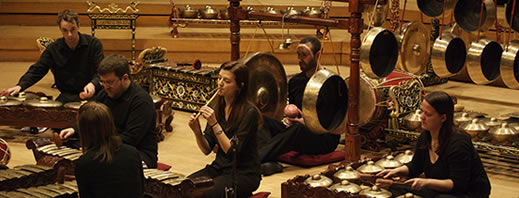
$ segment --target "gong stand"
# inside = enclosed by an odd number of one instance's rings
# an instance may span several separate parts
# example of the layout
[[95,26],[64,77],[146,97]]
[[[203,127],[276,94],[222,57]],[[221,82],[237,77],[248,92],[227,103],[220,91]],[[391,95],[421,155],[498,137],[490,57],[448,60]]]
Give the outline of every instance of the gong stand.
[[[349,2],[350,18],[338,20],[330,19],[314,18],[299,16],[285,16],[278,14],[271,14],[254,11],[248,12],[240,6],[240,0],[228,0],[230,4],[228,10],[231,23],[230,25],[231,35],[231,61],[239,60],[240,54],[240,20],[255,19],[263,20],[280,21],[284,20],[286,22],[312,25],[338,28],[343,29],[348,29],[351,34],[350,47],[351,47],[350,60],[350,77],[348,93],[348,123],[347,121],[348,132],[345,136],[345,161],[350,162],[360,160],[360,154],[361,138],[359,132],[359,113],[358,109],[359,99],[359,90],[360,68],[359,66],[361,41],[360,36],[363,30],[362,12],[362,8],[361,4],[375,4],[375,0],[331,0],[339,2]],[[378,0],[379,4],[385,4],[387,0]]]
[[[135,37],[136,25],[136,19],[139,17],[138,12],[139,11],[138,7],[139,1],[132,1],[125,9],[119,8],[117,4],[112,3],[106,8],[102,8],[93,1],[86,1],[89,7],[87,11],[88,15],[91,20],[91,30],[92,36],[95,36],[95,29],[114,29],[118,30],[123,29],[131,30],[132,37],[131,40],[131,60],[135,61],[136,41]],[[133,13],[129,13],[130,10]]]
[[[420,77],[425,87],[431,86],[434,85],[446,83],[448,80],[448,78],[441,78],[437,75],[435,74],[433,69],[431,60],[431,56],[429,56],[429,60],[426,67],[426,72],[423,73]],[[433,42],[435,41],[437,37],[441,34],[440,32],[440,28],[441,24],[439,19],[433,19],[432,22],[432,30],[430,36],[430,41]],[[430,50],[432,51],[432,44]]]

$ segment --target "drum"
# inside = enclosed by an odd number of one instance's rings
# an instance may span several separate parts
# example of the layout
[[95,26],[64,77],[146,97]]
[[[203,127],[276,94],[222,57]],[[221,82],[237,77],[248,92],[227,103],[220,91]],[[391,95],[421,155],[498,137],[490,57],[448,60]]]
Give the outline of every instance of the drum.
[[7,165],[10,159],[11,155],[9,147],[7,143],[4,139],[0,138],[0,165]]
[[[359,85],[359,126],[364,126],[370,123],[382,120],[384,118],[388,116],[388,108],[392,104],[409,112],[419,107],[423,93],[423,84],[417,76],[403,71],[394,71],[386,77],[382,79],[372,79],[361,73]],[[349,82],[349,77],[345,80]]]

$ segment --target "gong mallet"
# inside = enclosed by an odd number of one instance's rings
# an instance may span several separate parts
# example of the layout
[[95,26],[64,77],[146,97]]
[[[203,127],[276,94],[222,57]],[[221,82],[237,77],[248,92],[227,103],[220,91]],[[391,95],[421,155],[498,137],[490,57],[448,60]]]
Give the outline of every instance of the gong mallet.
[[54,132],[53,135],[53,140],[55,144],[58,148],[62,146],[63,144],[64,143],[68,141],[69,140],[80,140],[77,138],[73,138],[61,139],[61,138],[58,133]]

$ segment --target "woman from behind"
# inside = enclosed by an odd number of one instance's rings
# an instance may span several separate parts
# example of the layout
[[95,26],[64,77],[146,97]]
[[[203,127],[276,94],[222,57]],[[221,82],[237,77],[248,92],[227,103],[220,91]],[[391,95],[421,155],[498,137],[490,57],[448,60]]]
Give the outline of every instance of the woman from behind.
[[75,174],[79,189],[79,193],[82,198],[91,197],[143,197],[144,179],[142,165],[142,161],[137,150],[133,147],[129,145],[123,144],[120,137],[116,135],[116,130],[111,112],[104,104],[95,102],[89,102],[81,106],[78,113],[78,123],[81,146],[83,154],[75,163]]

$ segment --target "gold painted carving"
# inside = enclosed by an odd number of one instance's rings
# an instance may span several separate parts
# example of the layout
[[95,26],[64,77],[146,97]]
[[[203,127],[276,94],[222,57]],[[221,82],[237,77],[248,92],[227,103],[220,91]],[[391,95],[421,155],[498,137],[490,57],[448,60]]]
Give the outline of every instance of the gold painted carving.
[[93,1],[87,1],[87,3],[89,7],[87,10],[87,13],[92,13],[96,11],[96,9],[99,13],[103,13],[106,12],[112,14],[116,14],[120,12],[124,14],[126,14],[129,10],[133,12],[134,13],[138,13],[139,11],[138,7],[139,1],[131,1],[129,7],[128,5],[125,9],[119,8],[119,6],[117,4],[113,3],[109,4],[107,8],[102,8]]

